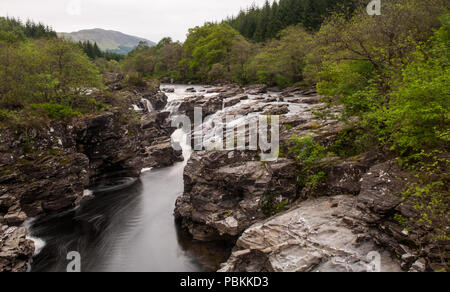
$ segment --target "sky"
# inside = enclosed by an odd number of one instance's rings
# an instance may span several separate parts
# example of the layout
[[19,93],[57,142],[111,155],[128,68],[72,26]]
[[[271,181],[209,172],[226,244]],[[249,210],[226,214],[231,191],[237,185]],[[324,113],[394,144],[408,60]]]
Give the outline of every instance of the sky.
[[189,28],[204,24],[207,21],[219,21],[229,16],[237,14],[241,8],[246,8],[254,3],[260,6],[264,4],[265,0],[0,0],[0,16],[18,17],[24,20],[31,19],[37,22],[39,21],[49,25],[58,32],[72,32],[84,29],[100,28],[110,30],[114,30],[151,40],[157,42],[164,37],[170,36],[175,40],[184,41]]

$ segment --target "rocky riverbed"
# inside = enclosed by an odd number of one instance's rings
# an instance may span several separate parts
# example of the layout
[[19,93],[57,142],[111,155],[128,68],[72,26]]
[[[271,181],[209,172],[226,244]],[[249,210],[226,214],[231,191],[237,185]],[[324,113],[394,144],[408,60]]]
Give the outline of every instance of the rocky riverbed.
[[233,86],[225,86],[208,90],[209,95],[200,94],[184,101],[179,108],[190,116],[194,106],[203,106],[203,114],[210,117],[204,122],[203,140],[214,143],[216,130],[226,126],[222,123],[226,115],[239,116],[235,125],[249,123],[260,115],[280,115],[280,152],[285,154],[275,161],[268,162],[260,161],[260,151],[200,151],[193,154],[186,167],[184,176],[185,192],[177,200],[175,214],[181,225],[196,239],[202,241],[212,241],[217,240],[236,241],[234,252],[228,261],[222,266],[221,271],[361,271],[371,270],[369,255],[377,254],[381,262],[380,271],[424,271],[442,268],[439,248],[428,235],[429,230],[417,223],[413,230],[407,229],[396,220],[395,216],[410,218],[417,215],[413,207],[400,200],[407,184],[413,180],[407,172],[401,170],[392,154],[384,152],[380,149],[367,149],[368,153],[344,159],[336,157],[319,162],[326,179],[316,188],[299,187],[297,183],[297,170],[303,166],[289,155],[288,139],[294,135],[301,137],[312,136],[315,141],[325,146],[332,145],[338,134],[347,127],[347,123],[339,119],[341,108],[324,105],[313,89],[290,88],[283,91],[272,91],[263,85],[244,88]]
[[[407,230],[394,219],[395,213],[409,218],[414,216],[414,209],[400,201],[401,193],[411,178],[397,166],[395,157],[378,149],[369,149],[365,154],[344,159],[334,158],[319,162],[326,179],[315,189],[299,187],[297,180],[301,164],[289,155],[288,139],[294,135],[301,137],[312,136],[316,142],[326,146],[333,144],[338,134],[347,126],[340,118],[340,108],[326,106],[314,89],[292,88],[282,90],[261,85],[243,87],[235,85],[215,86],[184,86],[164,85],[160,88],[123,88],[120,84],[121,76],[116,76],[108,85],[115,94],[126,100],[127,116],[119,109],[105,112],[95,116],[77,119],[69,124],[55,123],[23,135],[8,131],[2,131],[0,149],[0,231],[0,271],[26,271],[28,262],[35,249],[33,241],[29,240],[23,223],[30,217],[51,215],[77,206],[87,194],[86,190],[112,178],[139,177],[142,169],[166,167],[183,160],[181,151],[175,151],[172,146],[171,136],[175,130],[170,124],[171,117],[184,113],[194,121],[194,107],[202,107],[203,120],[202,139],[208,150],[193,151],[184,169],[184,191],[176,201],[174,213],[178,223],[195,240],[187,245],[192,249],[196,242],[226,241],[235,245],[230,258],[221,266],[208,264],[208,268],[223,271],[363,271],[373,268],[373,255],[380,260],[382,271],[423,271],[437,269],[441,259],[426,230],[418,223],[413,232]],[[230,134],[224,117],[234,115],[233,126],[255,122],[259,116],[276,115],[280,117],[280,138],[279,157],[276,161],[261,161],[261,152],[253,150],[217,150],[218,133]],[[187,95],[184,99],[169,100],[167,95],[180,93]],[[31,152],[25,146],[30,139],[36,141]],[[247,142],[250,134],[246,129]]]
[[34,254],[34,243],[26,237],[26,230],[22,225],[29,218],[38,216],[43,217],[76,207],[89,192],[85,190],[94,188],[113,178],[130,177],[139,177],[142,169],[153,167],[164,167],[183,160],[181,151],[174,151],[169,140],[174,130],[167,120],[169,113],[161,112],[167,103],[167,96],[156,88],[114,88],[111,94],[122,99],[126,108],[115,108],[99,114],[75,119],[69,123],[63,122],[52,122],[44,127],[28,129],[24,132],[7,129],[1,131],[0,156],[0,271],[26,271],[29,258]]

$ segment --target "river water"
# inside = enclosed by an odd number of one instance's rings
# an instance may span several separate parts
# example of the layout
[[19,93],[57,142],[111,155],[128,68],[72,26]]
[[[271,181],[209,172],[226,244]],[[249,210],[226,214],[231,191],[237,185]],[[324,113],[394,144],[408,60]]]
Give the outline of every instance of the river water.
[[[138,180],[123,179],[102,187],[76,209],[42,220],[36,219],[28,223],[30,235],[37,245],[37,253],[34,257],[30,267],[30,271],[65,271],[69,262],[67,258],[68,253],[74,251],[81,255],[81,270],[86,272],[119,271],[129,272],[138,271],[196,272],[201,271],[212,271],[218,268],[218,265],[226,260],[230,252],[229,248],[216,243],[203,243],[194,241],[183,231],[179,229],[174,220],[173,212],[176,199],[184,191],[183,172],[191,151],[188,146],[183,146],[184,161],[167,168],[145,171]],[[169,101],[167,110],[176,111],[176,101],[188,95],[186,91],[187,86],[179,85],[171,86],[175,88],[175,93],[168,93]],[[173,140],[180,142],[187,137],[178,129],[173,136]],[[196,86],[197,92],[205,89]]]

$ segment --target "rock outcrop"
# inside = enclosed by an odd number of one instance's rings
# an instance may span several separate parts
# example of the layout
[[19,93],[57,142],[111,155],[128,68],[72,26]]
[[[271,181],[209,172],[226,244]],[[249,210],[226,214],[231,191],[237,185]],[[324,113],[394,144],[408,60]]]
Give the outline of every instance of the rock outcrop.
[[[117,107],[99,114],[77,118],[69,122],[52,121],[47,125],[16,132],[10,129],[3,129],[0,133],[0,224],[2,228],[0,234],[0,271],[26,271],[26,262],[33,253],[33,245],[25,238],[27,230],[21,226],[27,218],[60,212],[77,206],[83,198],[85,191],[113,178],[138,177],[144,167],[166,167],[182,159],[182,152],[173,150],[170,138],[174,130],[168,121],[169,113],[160,112],[167,105],[167,96],[154,88],[122,89],[122,77],[113,75],[109,82],[110,88],[121,88],[111,93],[113,97],[120,98],[125,108]],[[127,108],[137,104],[142,100],[148,100],[152,105],[152,109],[145,108],[135,113]]]
[[186,115],[190,118],[193,123],[194,121],[194,111],[196,107],[201,108],[203,117],[211,115],[215,113],[223,108],[223,103],[224,97],[219,95],[208,97],[201,95],[194,95],[196,96],[189,97],[182,102],[179,107],[178,112]]
[[325,146],[333,145],[340,132],[346,127],[346,123],[339,121],[340,107],[327,108],[313,89],[289,88],[280,93],[262,86],[255,86],[241,90],[231,87],[209,88],[208,93],[218,93],[207,98],[197,97],[187,100],[182,108],[186,112],[198,105],[206,105],[208,115],[223,109],[204,125],[207,133],[214,132],[215,127],[223,126],[223,117],[228,114],[249,117],[256,114],[281,115],[280,149],[288,158],[281,158],[276,162],[262,163],[254,151],[206,151],[194,153],[185,170],[185,193],[177,200],[175,214],[182,225],[196,240],[238,240],[233,254],[221,271],[366,271],[370,261],[367,257],[373,250],[381,256],[381,271],[427,271],[447,268],[440,263],[448,262],[449,246],[444,244],[438,247],[429,230],[416,221],[412,232],[400,224],[396,218],[414,218],[418,215],[414,208],[402,200],[402,194],[411,179],[406,171],[401,170],[392,154],[373,149],[362,155],[345,159],[330,157],[313,166],[325,174],[325,179],[314,188],[308,187],[299,188],[296,184],[296,172],[302,168],[301,164],[289,158],[289,139],[294,134],[301,137],[311,136],[319,143]]
[[260,162],[256,152],[222,151],[195,152],[185,169],[184,175],[185,185],[185,193],[177,200],[175,214],[185,228],[198,240],[208,241],[226,238],[233,238],[239,235],[252,224],[265,218],[278,207],[286,205],[294,201],[297,197],[295,168],[292,161],[280,159],[278,162]]
[[33,255],[34,251],[34,245],[33,241],[26,239],[26,229],[23,227],[9,227],[5,225],[0,225],[0,272],[26,272],[28,268],[28,264],[29,258]]
[[[339,196],[332,198],[324,198],[302,202],[291,210],[275,217],[254,225],[245,231],[238,241],[231,257],[222,267],[220,271],[225,272],[356,272],[377,271],[390,272],[401,271],[400,264],[391,258],[391,254],[376,245],[376,242],[367,235],[369,227],[359,219],[363,214],[353,207],[355,198],[344,196]],[[375,260],[371,256],[375,256]]]

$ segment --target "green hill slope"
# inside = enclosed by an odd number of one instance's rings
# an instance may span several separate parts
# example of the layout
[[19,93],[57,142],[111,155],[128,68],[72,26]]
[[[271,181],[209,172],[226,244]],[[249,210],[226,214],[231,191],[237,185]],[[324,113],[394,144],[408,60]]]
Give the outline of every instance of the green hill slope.
[[59,36],[66,37],[71,39],[76,42],[81,41],[89,41],[97,43],[101,50],[113,52],[122,54],[126,54],[139,44],[142,41],[147,42],[151,46],[155,45],[155,43],[146,39],[133,36],[129,35],[119,32],[110,30],[96,29],[89,30],[82,30],[77,32],[67,33],[58,33]]

